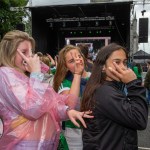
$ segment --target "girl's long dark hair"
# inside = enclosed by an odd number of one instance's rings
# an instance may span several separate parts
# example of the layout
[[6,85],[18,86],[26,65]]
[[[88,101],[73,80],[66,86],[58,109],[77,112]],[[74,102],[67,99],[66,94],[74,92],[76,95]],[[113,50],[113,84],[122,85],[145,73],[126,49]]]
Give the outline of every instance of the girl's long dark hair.
[[93,66],[92,73],[89,80],[88,81],[86,85],[82,99],[81,106],[81,111],[92,110],[94,107],[95,102],[94,101],[93,97],[94,93],[98,86],[100,86],[105,80],[106,76],[104,72],[103,71],[103,66],[105,65],[106,61],[113,52],[119,50],[124,50],[126,52],[125,48],[115,43],[112,43],[108,45],[101,48],[99,51]]

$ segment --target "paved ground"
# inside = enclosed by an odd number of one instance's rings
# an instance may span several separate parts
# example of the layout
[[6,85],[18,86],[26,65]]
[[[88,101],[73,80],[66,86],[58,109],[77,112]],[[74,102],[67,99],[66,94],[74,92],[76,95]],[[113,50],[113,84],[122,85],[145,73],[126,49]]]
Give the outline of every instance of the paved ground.
[[142,131],[138,131],[138,138],[139,142],[138,140],[139,150],[150,150],[150,104],[149,106],[149,113],[148,124],[146,129]]

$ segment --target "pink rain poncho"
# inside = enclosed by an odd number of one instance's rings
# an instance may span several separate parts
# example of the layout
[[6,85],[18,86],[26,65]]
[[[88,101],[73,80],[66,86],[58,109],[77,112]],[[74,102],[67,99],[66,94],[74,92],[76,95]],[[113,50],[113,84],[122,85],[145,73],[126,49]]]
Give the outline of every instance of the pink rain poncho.
[[3,120],[4,130],[1,138],[0,139],[0,150],[55,150],[57,149],[60,132],[60,121],[68,119],[67,118],[66,110],[68,106],[75,107],[77,100],[77,98],[72,95],[65,96],[57,94],[48,84],[42,83],[37,79],[30,78],[12,68],[6,67],[0,67],[0,116]]

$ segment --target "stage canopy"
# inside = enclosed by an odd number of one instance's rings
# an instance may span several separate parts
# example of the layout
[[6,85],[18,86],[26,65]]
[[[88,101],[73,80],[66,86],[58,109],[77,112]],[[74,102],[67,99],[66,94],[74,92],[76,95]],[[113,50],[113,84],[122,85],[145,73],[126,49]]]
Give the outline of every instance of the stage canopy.
[[32,16],[32,32],[33,36],[36,40],[37,44],[37,50],[45,52],[55,53],[63,47],[66,43],[65,38],[80,37],[109,37],[112,39],[108,42],[117,42],[129,48],[130,32],[130,13],[132,5],[132,2],[114,2],[110,3],[98,3],[82,4],[66,5],[52,6],[30,7],[31,12]]
[[142,50],[137,51],[133,56],[133,59],[150,59],[150,54],[149,54]]

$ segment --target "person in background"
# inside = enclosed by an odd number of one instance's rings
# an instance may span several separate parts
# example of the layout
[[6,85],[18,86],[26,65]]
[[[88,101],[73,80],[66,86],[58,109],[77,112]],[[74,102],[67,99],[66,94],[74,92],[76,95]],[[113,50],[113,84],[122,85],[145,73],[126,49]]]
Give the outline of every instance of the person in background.
[[[138,150],[137,130],[143,130],[147,127],[148,114],[148,110],[145,98],[145,88],[141,84],[141,80],[138,80],[135,74],[131,68],[127,68],[127,59],[128,61],[126,50],[125,48],[115,43],[110,44],[101,48],[98,54],[94,64],[91,76],[86,85],[81,103],[81,110],[84,111],[88,110],[92,110],[94,117],[93,119],[85,119],[86,125],[87,123],[87,128],[83,128],[83,150]],[[125,84],[127,89],[127,95],[123,93],[120,87],[120,83]]]
[[[79,97],[82,97],[82,94],[87,81],[91,73],[86,71],[84,68],[85,68],[85,65],[83,55],[78,47],[71,45],[67,45],[62,49],[61,49],[58,56],[58,60],[56,73],[54,77],[54,87],[55,91],[64,95],[71,94],[73,94]],[[72,124],[70,120],[63,122],[64,135],[67,141],[69,149],[72,150],[82,150],[83,146],[82,139],[82,133],[81,128],[79,128],[76,126]],[[79,103],[76,109],[79,110],[80,108],[80,103]],[[74,70],[75,66],[77,66],[76,70]],[[75,55],[75,57],[72,56]],[[77,63],[78,65],[78,66],[76,65]]]
[[50,59],[46,56],[42,54],[44,53],[40,52],[37,52],[36,55],[40,58],[41,68],[43,72],[43,73],[47,74],[46,73],[50,74],[51,70],[50,69],[50,64],[49,66],[50,62]]
[[150,105],[150,61],[147,61],[147,71],[144,81],[144,88],[145,86],[147,90],[146,94],[147,98],[147,104]]
[[[136,64],[132,67],[134,68],[132,68],[138,79],[142,81],[142,74],[143,70],[142,72],[142,67],[140,63],[134,63]],[[141,84],[142,84],[142,83],[141,82]]]
[[50,73],[51,71],[53,74],[53,70],[52,72],[51,70],[55,69],[55,73],[56,72],[56,68],[57,64],[56,60],[53,59],[51,55],[47,53],[45,56],[42,52],[37,52],[36,54],[46,63],[44,64],[48,64],[46,65],[50,67]]
[[53,80],[54,76],[51,72],[51,66],[50,68],[51,64],[51,61],[48,56],[44,55],[40,57],[41,62],[42,62],[46,65],[42,65],[42,69],[45,70],[43,82],[49,83],[52,87],[53,85]]
[[[57,62],[55,58],[53,59],[51,55],[47,53],[47,56],[50,60],[50,67],[57,67]],[[55,57],[56,57],[56,56],[55,55]]]
[[44,77],[43,82],[49,83],[52,87],[53,85],[53,81],[54,75],[56,71],[56,67],[54,59],[52,58],[50,54],[48,54],[44,55],[40,52],[35,53],[38,55],[41,61],[42,63],[43,61],[42,65],[42,69],[44,73]]
[[55,56],[54,59],[51,57],[51,55],[47,53],[47,55],[51,61],[50,65],[51,73],[54,75],[56,72],[57,67],[57,63],[58,55]]
[[82,117],[93,117],[91,116],[87,115],[91,113],[90,111],[86,112],[81,112],[74,110],[78,99],[75,95],[60,95],[56,93],[50,85],[42,82],[44,75],[41,71],[41,63],[39,58],[37,54],[33,54],[32,50],[34,50],[35,44],[34,39],[24,32],[18,30],[14,30],[5,34],[3,38],[0,43],[0,57],[1,55],[0,64],[0,116],[2,120],[4,130],[0,139],[0,150],[7,150],[11,149],[16,150],[35,150],[39,149],[48,150],[56,150],[58,145],[58,141],[60,133],[60,122],[63,120],[70,119],[76,126],[80,126],[76,120],[80,120],[80,121],[86,128],[86,125]]
[[85,44],[79,44],[78,46],[80,49],[85,58],[85,67],[86,71],[90,71],[91,73],[92,70],[93,62],[88,59],[89,54],[89,50],[87,45]]

